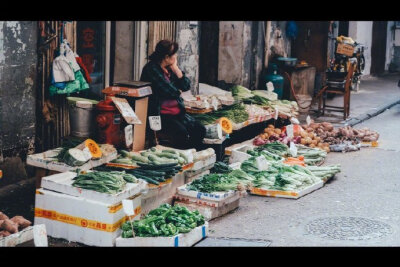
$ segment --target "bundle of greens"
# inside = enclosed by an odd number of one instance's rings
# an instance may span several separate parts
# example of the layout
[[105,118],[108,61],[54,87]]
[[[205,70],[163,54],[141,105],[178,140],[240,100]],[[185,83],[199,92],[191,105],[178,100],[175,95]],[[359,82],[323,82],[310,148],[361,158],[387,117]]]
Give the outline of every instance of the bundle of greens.
[[310,165],[316,165],[322,162],[323,162],[327,155],[327,151],[317,148],[311,148],[300,144],[296,144],[297,150],[297,155],[300,156],[304,156],[304,160],[305,164]]
[[257,147],[253,150],[258,151],[266,151],[276,155],[281,156],[279,157],[291,156],[291,154],[288,146],[279,142],[271,142],[273,143],[268,143]]
[[125,187],[127,182],[137,182],[136,177],[126,173],[122,172],[114,172],[92,171],[94,172],[89,172],[82,174],[80,174],[73,178],[74,182],[72,184],[73,186],[81,188],[95,191],[103,193],[114,194],[122,191]]
[[220,192],[224,192],[232,190],[237,190],[242,191],[251,186],[254,178],[249,175],[241,170],[232,170],[231,172],[222,174],[223,173],[213,173],[205,175],[200,178],[195,180],[187,185],[187,189],[205,193]]
[[240,85],[234,85],[231,89],[232,94],[236,100],[240,100],[239,101],[244,99],[253,97],[252,91]]
[[245,106],[242,104],[233,104],[235,105],[228,106],[223,108],[219,110],[208,113],[200,114],[192,114],[193,117],[197,120],[204,125],[212,124],[216,122],[219,118],[223,117],[227,118],[235,123],[240,123],[245,121],[249,119],[249,115],[246,111]]
[[204,217],[197,210],[193,212],[182,206],[172,206],[168,204],[162,204],[158,208],[151,211],[142,219],[131,222],[128,221],[121,225],[122,233],[122,238],[131,238],[135,236],[142,237],[172,236],[182,233],[188,233],[193,229],[204,224],[205,222]]
[[259,95],[255,95],[249,98],[243,99],[243,103],[248,104],[253,104],[263,106],[272,106],[271,103],[271,101],[266,98]]
[[233,169],[227,164],[223,162],[219,161],[215,163],[213,167],[210,171],[212,173],[230,173]]
[[313,174],[321,179],[328,179],[332,177],[341,171],[340,164],[336,164],[338,165],[319,166],[307,166],[306,168],[313,173]]

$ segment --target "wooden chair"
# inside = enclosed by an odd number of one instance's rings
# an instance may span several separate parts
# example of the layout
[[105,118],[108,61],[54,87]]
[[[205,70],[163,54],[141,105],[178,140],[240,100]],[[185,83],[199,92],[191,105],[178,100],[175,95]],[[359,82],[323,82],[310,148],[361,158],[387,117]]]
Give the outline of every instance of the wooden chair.
[[[353,76],[356,63],[351,63],[347,74],[345,79],[345,83],[343,88],[333,87],[329,80],[327,81],[327,85],[322,88],[318,95],[319,95],[318,111],[321,115],[321,109],[324,116],[325,110],[341,112],[343,112],[343,116],[344,120],[349,116],[350,110],[350,89],[351,83]],[[335,94],[344,95],[344,103],[343,107],[337,106],[326,105],[326,96],[328,93]],[[322,107],[320,106],[323,101]]]

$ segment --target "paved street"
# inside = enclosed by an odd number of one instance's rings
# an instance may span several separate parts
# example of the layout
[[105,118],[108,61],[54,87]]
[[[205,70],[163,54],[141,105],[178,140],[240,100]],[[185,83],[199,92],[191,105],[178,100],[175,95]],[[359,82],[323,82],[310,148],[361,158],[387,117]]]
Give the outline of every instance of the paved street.
[[232,213],[211,222],[210,226],[211,232],[210,236],[253,239],[263,239],[271,242],[270,246],[400,246],[400,204],[399,200],[400,184],[400,143],[398,139],[400,128],[400,105],[396,105],[389,110],[361,124],[356,125],[355,128],[369,127],[380,132],[379,148],[363,148],[358,152],[338,153],[330,152],[325,164],[341,164],[342,172],[337,175],[322,188],[299,199],[268,198],[249,195],[241,200],[239,208]]

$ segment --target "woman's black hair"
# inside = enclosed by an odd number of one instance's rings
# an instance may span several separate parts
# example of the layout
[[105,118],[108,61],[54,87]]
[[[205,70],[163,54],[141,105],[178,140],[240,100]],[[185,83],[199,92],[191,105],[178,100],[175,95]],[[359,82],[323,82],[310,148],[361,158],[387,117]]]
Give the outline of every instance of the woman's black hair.
[[149,57],[150,60],[153,61],[161,62],[165,57],[166,56],[171,56],[175,54],[178,50],[179,47],[177,43],[173,41],[167,40],[162,40],[158,42],[155,48],[155,50]]

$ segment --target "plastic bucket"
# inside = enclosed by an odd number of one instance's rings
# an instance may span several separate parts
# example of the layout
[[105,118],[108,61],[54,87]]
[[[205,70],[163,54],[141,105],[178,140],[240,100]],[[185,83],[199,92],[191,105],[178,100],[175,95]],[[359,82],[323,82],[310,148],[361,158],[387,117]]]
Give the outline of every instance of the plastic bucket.
[[310,109],[310,105],[312,100],[312,97],[309,95],[297,95],[298,105],[299,109],[299,113],[308,113]]
[[72,101],[68,101],[69,105],[70,129],[71,130],[70,135],[76,137],[88,137],[92,136],[95,132],[95,119],[96,111],[94,107],[94,103],[90,100],[86,100],[82,100]]

